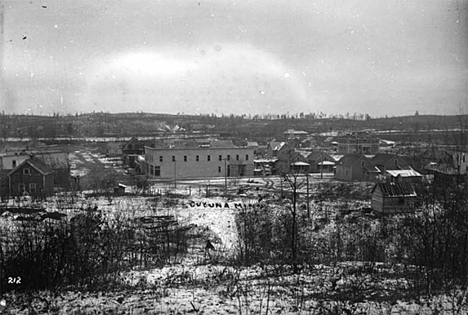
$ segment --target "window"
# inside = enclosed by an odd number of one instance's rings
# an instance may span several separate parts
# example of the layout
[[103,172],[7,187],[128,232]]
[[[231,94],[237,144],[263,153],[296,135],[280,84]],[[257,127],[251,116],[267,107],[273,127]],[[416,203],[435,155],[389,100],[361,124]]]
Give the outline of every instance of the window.
[[25,185],[24,183],[20,183],[18,186],[19,192],[21,193],[25,192]]
[[197,163],[199,160],[199,156],[197,154],[196,159]]
[[364,167],[365,163],[364,161],[361,161],[361,166]]
[[13,160],[12,163],[12,168],[16,168],[16,160]]
[[465,155],[462,156],[462,161],[465,162]]
[[219,155],[219,161],[222,161],[222,155]]
[[153,165],[150,165],[150,175],[154,175],[154,169]]
[[239,159],[239,155],[237,153],[236,158],[237,162]]
[[227,155],[227,160],[230,161],[230,155]]
[[249,160],[249,156],[250,155],[246,154],[245,159],[247,162]]
[[218,172],[221,173],[221,166],[218,167]]
[[23,174],[26,175],[30,175],[31,173],[30,169],[28,168],[24,168],[23,170]]
[[397,166],[398,165],[398,161],[396,158],[394,161],[394,165]]
[[36,191],[36,183],[30,183],[29,186],[29,192],[31,193],[35,193]]
[[184,158],[184,162],[187,162],[187,156],[185,154]]
[[175,160],[175,156],[172,156],[172,162],[173,162],[177,161]]
[[207,161],[211,161],[211,156],[209,154],[207,157]]
[[163,156],[159,156],[159,161],[162,162],[163,162]]
[[154,169],[154,176],[159,176],[157,177],[161,176],[160,170],[160,166],[155,166]]

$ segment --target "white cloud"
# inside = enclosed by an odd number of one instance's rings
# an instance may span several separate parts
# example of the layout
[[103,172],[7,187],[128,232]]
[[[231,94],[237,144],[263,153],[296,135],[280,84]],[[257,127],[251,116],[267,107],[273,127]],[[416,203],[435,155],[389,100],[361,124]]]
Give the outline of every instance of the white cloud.
[[173,47],[160,49],[129,51],[101,60],[104,64],[98,67],[90,77],[85,99],[85,108],[96,107],[111,111],[120,111],[137,110],[155,112],[177,112],[194,113],[201,112],[236,113],[264,113],[268,112],[283,113],[286,109],[292,112],[305,110],[307,96],[305,88],[306,84],[300,75],[295,75],[295,70],[289,67],[274,55],[245,44],[218,43],[189,49],[185,47]]

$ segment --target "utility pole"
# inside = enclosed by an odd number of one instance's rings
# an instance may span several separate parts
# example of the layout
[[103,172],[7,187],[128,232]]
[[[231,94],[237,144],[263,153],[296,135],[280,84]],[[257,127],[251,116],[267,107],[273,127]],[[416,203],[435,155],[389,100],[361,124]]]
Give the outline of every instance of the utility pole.
[[309,192],[309,175],[310,174],[306,173],[307,187],[307,213],[309,219],[310,217],[310,209]]
[[321,163],[323,163],[318,165],[320,165],[321,173],[321,179],[323,179],[323,172],[324,160],[324,156],[322,151],[321,153],[321,161],[322,159]]
[[174,161],[174,190],[178,189],[177,188],[177,186],[176,179],[177,181],[176,174],[176,161],[174,158],[173,163]]
[[225,180],[224,187],[225,185],[224,189],[224,193],[226,197],[227,195],[227,158],[222,159],[224,160],[225,166],[225,173],[224,171],[225,177],[224,175],[225,179],[224,177]]

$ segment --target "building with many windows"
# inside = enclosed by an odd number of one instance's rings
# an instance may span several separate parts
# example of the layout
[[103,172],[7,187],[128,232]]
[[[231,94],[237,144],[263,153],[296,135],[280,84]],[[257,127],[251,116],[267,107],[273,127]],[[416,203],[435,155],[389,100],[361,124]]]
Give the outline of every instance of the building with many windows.
[[229,141],[210,141],[210,144],[194,145],[193,143],[182,145],[174,145],[167,147],[145,147],[145,160],[144,173],[153,178],[168,179],[191,178],[220,177],[254,176],[254,148],[250,147],[236,147]]
[[366,132],[354,132],[354,133],[338,137],[335,139],[338,144],[338,154],[363,154],[368,155],[377,154],[379,150],[379,138],[378,138],[371,134]]

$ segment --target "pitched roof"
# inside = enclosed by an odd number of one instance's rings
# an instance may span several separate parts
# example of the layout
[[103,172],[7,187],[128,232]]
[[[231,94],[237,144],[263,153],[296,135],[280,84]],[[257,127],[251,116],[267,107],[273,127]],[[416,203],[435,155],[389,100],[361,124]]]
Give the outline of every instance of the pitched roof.
[[284,142],[275,141],[271,141],[270,143],[269,141],[269,144],[272,150],[277,151],[281,149],[282,147],[286,145],[286,143]]
[[25,160],[14,169],[7,174],[10,175],[14,173],[19,169],[22,168],[25,164],[29,164],[30,166],[34,168],[43,175],[47,175],[53,173],[54,171],[44,163],[40,160],[36,158],[30,158],[32,159]]
[[385,197],[416,197],[417,195],[413,187],[410,183],[403,182],[401,183],[387,182],[383,183],[377,183],[374,187],[372,191],[373,193],[377,187],[379,187]]
[[376,165],[384,165],[386,164],[393,159],[397,158],[398,159],[406,163],[406,162],[402,157],[395,154],[379,153],[378,152],[371,160],[371,162]]
[[297,150],[295,150],[296,153],[301,155],[303,158],[307,159],[312,153],[311,151]]
[[313,151],[308,155],[308,159],[309,158],[313,160],[323,160],[334,161],[333,157],[331,157],[328,153],[321,151]]
[[411,168],[407,170],[387,170],[386,172],[392,176],[395,177],[399,176],[404,177],[422,177],[422,175],[413,169]]
[[363,155],[361,154],[357,154],[351,153],[353,154],[345,154],[338,162],[339,165],[352,165],[354,164],[362,158],[366,160],[366,161],[370,161]]

